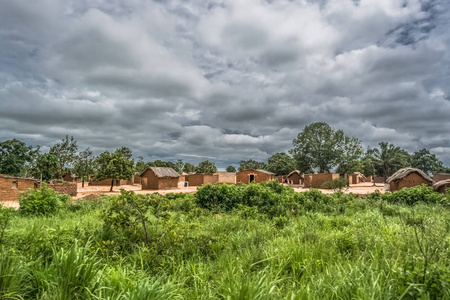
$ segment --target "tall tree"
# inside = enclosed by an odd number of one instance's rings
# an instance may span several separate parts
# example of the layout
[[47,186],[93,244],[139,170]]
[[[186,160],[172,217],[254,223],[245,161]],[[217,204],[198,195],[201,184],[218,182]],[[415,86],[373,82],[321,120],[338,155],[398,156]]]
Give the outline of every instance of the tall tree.
[[62,178],[66,171],[66,167],[71,167],[76,157],[76,153],[78,148],[76,140],[71,135],[70,140],[68,135],[66,135],[65,139],[61,139],[61,143],[58,143],[51,147],[49,153],[55,155],[58,160],[58,167],[56,175],[57,178]]
[[194,173],[196,170],[196,166],[190,163],[186,163],[183,168],[183,172],[188,173]]
[[265,170],[267,169],[267,165],[263,162],[259,162],[251,159],[250,160],[244,161],[240,161],[238,169],[240,171],[251,169],[260,169]]
[[212,174],[217,172],[217,168],[213,161],[211,162],[207,160],[199,163],[199,164],[196,168],[196,173],[207,174]]
[[230,167],[229,165],[226,169],[227,172],[231,173],[235,173],[237,171],[235,167],[230,165]]
[[82,187],[84,187],[85,180],[86,180],[88,176],[93,174],[94,172],[94,159],[95,159],[92,152],[88,147],[87,149],[79,153],[79,154],[76,158],[74,165],[74,173],[79,176],[80,176],[82,183]]
[[179,158],[175,164],[175,166],[174,170],[178,172],[180,175],[183,171],[184,164],[183,161],[180,159]]
[[337,165],[342,152],[341,151],[341,146],[344,140],[344,134],[342,130],[335,130],[326,123],[324,122],[316,122],[305,127],[303,131],[298,134],[297,138],[293,140],[293,149],[289,151],[296,161],[298,169],[304,173],[309,172],[314,168],[318,168],[320,173],[329,173],[331,169]]
[[364,152],[359,139],[355,137],[350,137],[344,136],[343,142],[341,146],[341,154],[338,160],[339,165],[338,166],[338,170],[340,173],[344,173],[348,175],[354,172],[362,169],[362,164],[360,159]]
[[406,151],[395,145],[387,142],[380,142],[379,145],[380,149],[376,148],[372,149],[370,153],[374,160],[375,164],[379,169],[381,173],[384,178],[384,181],[395,172],[401,168],[409,166],[409,155]]
[[45,153],[45,154],[40,155],[37,157],[35,165],[32,171],[33,176],[36,178],[40,178],[44,181],[54,179],[57,177],[57,173],[59,169],[59,165],[58,158],[53,154],[49,153]]
[[28,146],[23,142],[17,139],[13,139],[11,140],[7,140],[0,143],[0,173],[9,175],[14,176],[19,176],[23,175],[27,164],[30,164],[33,154],[33,150],[31,146]]
[[285,153],[277,153],[273,155],[268,159],[268,165],[267,170],[271,172],[275,173],[275,175],[286,175],[290,173],[291,171],[295,170],[295,160],[290,156]]
[[96,164],[96,173],[95,173],[97,180],[111,179],[111,184],[110,191],[114,190],[113,189],[114,181],[123,179],[126,180],[131,178],[133,174],[134,170],[134,162],[131,158],[131,150],[127,148],[123,147],[123,148],[118,149],[113,153],[106,151],[100,154],[95,160]]
[[420,169],[431,176],[434,173],[441,172],[444,170],[444,166],[442,162],[436,155],[431,153],[428,149],[425,148],[420,150],[413,153],[411,157],[411,163],[412,167]]
[[136,161],[135,170],[140,173],[141,173],[147,169],[148,165],[148,163],[144,162],[143,158],[141,155],[138,159],[137,163]]

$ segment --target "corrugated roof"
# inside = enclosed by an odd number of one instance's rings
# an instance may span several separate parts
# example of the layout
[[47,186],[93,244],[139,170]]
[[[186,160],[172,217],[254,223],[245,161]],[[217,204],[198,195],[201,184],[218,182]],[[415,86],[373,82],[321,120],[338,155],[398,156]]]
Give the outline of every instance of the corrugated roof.
[[168,177],[171,178],[179,178],[180,176],[173,168],[167,167],[149,167],[139,176],[142,177],[147,170],[152,170],[157,177],[162,178]]

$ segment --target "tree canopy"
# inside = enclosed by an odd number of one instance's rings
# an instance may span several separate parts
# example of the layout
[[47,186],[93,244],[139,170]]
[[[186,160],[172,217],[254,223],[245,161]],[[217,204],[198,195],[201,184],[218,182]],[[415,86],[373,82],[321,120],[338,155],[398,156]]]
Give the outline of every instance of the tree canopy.
[[25,165],[30,163],[32,159],[33,155],[33,151],[31,146],[28,146],[23,142],[17,139],[13,139],[11,140],[7,140],[0,143],[0,174],[5,174],[13,176],[19,176],[23,175],[24,171]]
[[250,160],[244,161],[240,161],[238,169],[240,171],[251,169],[260,169],[265,170],[267,169],[267,165],[263,162],[259,162],[251,159]]
[[112,191],[114,181],[122,179],[126,180],[131,178],[133,174],[134,170],[134,162],[131,158],[131,150],[125,147],[121,147],[123,148],[118,149],[113,153],[106,151],[100,154],[95,161],[96,163],[96,171],[95,175],[97,180],[111,179],[111,186],[110,191]]
[[51,147],[49,153],[55,155],[58,161],[58,165],[56,175],[55,173],[56,178],[62,178],[66,171],[66,167],[71,167],[73,162],[74,162],[76,157],[76,153],[78,148],[76,140],[72,137],[67,136],[61,140],[61,143],[58,143]]
[[377,173],[383,176],[385,181],[390,176],[395,172],[400,169],[409,166],[409,156],[408,152],[393,144],[386,142],[379,142],[379,149],[377,148],[371,149],[369,155],[373,159],[376,169],[377,167]]
[[279,175],[286,175],[290,173],[291,171],[295,170],[295,160],[290,156],[285,153],[277,153],[273,155],[268,159],[268,163],[267,170],[274,173],[278,176]]
[[444,168],[442,161],[434,154],[430,153],[431,152],[427,149],[425,148],[415,152],[411,155],[411,166],[415,168],[419,168],[420,169],[429,175],[431,175],[434,173],[441,172],[445,169]]
[[190,163],[185,163],[183,167],[183,172],[188,173],[194,173],[196,170],[196,166]]
[[95,159],[92,152],[88,147],[87,149],[79,153],[80,154],[76,157],[73,170],[75,174],[81,177],[82,185],[82,187],[84,187],[84,183],[88,176],[93,174],[94,172],[94,159]]
[[237,171],[235,167],[233,166],[228,166],[226,169],[227,172],[234,173]]
[[212,174],[217,172],[217,168],[216,165],[208,160],[198,163],[200,164],[196,167],[196,173],[207,174]]

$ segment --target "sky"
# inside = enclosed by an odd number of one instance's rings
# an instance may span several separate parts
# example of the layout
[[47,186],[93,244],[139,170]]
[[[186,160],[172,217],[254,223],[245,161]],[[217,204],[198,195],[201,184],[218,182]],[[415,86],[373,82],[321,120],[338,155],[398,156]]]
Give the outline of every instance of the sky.
[[89,147],[96,153],[125,146],[132,149],[135,157],[143,156],[146,161],[158,159],[196,163],[208,159],[223,167],[249,159],[263,161],[277,152],[285,152],[292,148],[292,140],[310,123],[323,121],[351,136],[359,137],[365,148],[386,140],[413,152],[426,147],[450,166],[450,2],[446,0],[186,0],[107,0],[0,0],[0,141],[16,137],[31,145],[42,145],[44,150],[67,135],[75,137],[81,150]]

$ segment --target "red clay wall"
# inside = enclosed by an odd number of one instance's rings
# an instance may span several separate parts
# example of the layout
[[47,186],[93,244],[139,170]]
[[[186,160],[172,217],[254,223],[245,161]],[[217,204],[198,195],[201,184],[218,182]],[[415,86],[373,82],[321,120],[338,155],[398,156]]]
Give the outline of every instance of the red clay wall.
[[158,183],[158,189],[161,190],[168,190],[177,189],[178,187],[178,182],[179,182],[178,178],[159,178]]
[[289,180],[294,182],[292,183],[297,185],[299,184],[303,184],[303,178],[297,173],[293,173],[292,175],[287,178]]
[[[27,191],[31,188],[31,189],[35,189],[35,181],[31,179],[12,178],[8,178],[3,175],[0,175],[0,203],[5,204],[9,202],[15,202],[19,201],[20,192]],[[13,182],[17,182],[16,183],[13,188]]]
[[214,183],[218,182],[218,177],[220,177],[216,174],[193,174],[188,176],[187,177],[187,181],[189,182],[189,186],[200,186],[204,184],[210,183]]
[[[110,186],[111,184],[111,179],[104,179],[106,180],[98,181],[91,181],[89,184],[89,186]],[[114,182],[114,186],[120,186],[120,182],[121,181],[117,180]]]
[[65,182],[63,183],[59,183],[47,184],[47,187],[51,188],[57,192],[61,194],[67,194],[71,196],[76,196],[77,194],[77,183],[73,182]]
[[148,189],[157,190],[161,190],[174,189],[178,188],[178,183],[179,179],[175,177],[176,178],[160,178],[155,175],[154,172],[149,169],[141,176],[142,188],[144,190]]
[[450,188],[450,184],[448,184],[441,186],[437,191],[437,192],[445,194],[443,193],[446,193],[446,190]]
[[378,176],[374,178],[374,182],[377,183],[381,184],[384,183],[384,177],[383,177]]
[[372,183],[373,181],[373,177],[371,176],[367,176],[365,180],[366,183]]
[[400,180],[396,182],[392,181],[390,184],[390,191],[400,190],[403,189],[401,188],[418,186],[423,184],[430,185],[430,183],[422,177],[420,176],[416,173],[411,173],[411,174]]
[[444,180],[450,179],[450,174],[438,173],[433,175],[433,180],[434,182],[438,182]]
[[304,180],[304,187],[307,188],[320,188],[323,183],[327,181],[333,180],[338,178],[341,176],[337,173],[324,173],[320,174],[314,174],[304,175],[305,179]]
[[141,180],[140,175],[134,175],[133,178],[133,184],[141,184]]
[[119,181],[119,185],[133,185],[133,180],[129,179],[130,180],[121,180]]
[[218,180],[216,181],[220,183],[231,184],[235,184],[236,182],[236,175],[235,173],[225,172],[219,172],[214,174],[214,175],[218,175]]
[[236,175],[236,182],[239,183],[249,184],[250,182],[250,175],[255,175],[254,178],[254,182],[258,183],[273,180],[276,178],[273,174],[268,174],[254,170],[244,170],[246,171],[237,172]]
[[349,176],[349,184],[359,184],[360,182],[360,177],[357,175],[353,174]]

